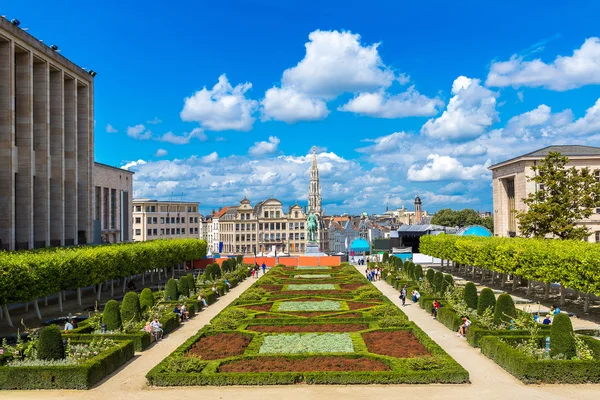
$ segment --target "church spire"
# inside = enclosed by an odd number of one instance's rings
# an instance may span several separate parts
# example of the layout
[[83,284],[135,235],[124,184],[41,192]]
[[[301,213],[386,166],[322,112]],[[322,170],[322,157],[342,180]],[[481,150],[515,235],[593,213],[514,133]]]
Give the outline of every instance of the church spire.
[[316,149],[314,146],[312,150],[313,155],[312,160],[312,164],[310,170],[310,174],[309,193],[308,197],[309,203],[309,213],[311,212],[320,215],[322,214],[321,195],[321,191],[319,177],[318,165],[317,164]]

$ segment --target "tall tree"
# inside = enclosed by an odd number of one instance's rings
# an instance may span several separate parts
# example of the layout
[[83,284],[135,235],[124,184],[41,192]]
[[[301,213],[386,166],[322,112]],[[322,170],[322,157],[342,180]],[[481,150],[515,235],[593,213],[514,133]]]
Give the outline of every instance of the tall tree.
[[569,158],[557,152],[550,152],[539,164],[532,167],[535,175],[527,179],[538,184],[538,189],[522,200],[528,207],[527,211],[517,212],[519,226],[522,236],[543,238],[549,235],[562,239],[585,240],[590,235],[587,227],[577,225],[577,221],[591,216],[594,208],[600,207],[600,184],[587,167],[579,169],[574,167],[566,168]]
[[453,227],[461,227],[473,225],[483,225],[491,231],[493,231],[493,218],[489,217],[481,217],[478,212],[472,209],[454,210],[448,208],[442,209],[435,213],[431,221],[432,224]]

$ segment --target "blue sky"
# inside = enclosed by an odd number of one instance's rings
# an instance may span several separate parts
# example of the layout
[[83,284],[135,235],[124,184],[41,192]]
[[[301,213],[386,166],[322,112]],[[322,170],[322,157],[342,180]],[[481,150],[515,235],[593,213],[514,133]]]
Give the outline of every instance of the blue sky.
[[204,211],[226,204],[236,204],[244,195],[256,202],[273,195],[287,204],[306,204],[310,147],[317,146],[325,208],[328,213],[379,211],[404,205],[411,207],[416,193],[430,212],[444,207],[492,210],[489,165],[550,144],[600,144],[600,39],[598,1],[493,2],[302,1],[94,2],[3,0],[0,14],[17,19],[37,38],[60,47],[62,54],[81,66],[95,70],[95,160],[135,170],[135,197],[174,198],[201,202]]

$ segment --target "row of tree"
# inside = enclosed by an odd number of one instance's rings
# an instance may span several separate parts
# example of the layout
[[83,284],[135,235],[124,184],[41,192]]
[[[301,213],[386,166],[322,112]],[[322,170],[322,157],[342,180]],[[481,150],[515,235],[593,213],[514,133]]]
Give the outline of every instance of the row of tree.
[[493,224],[493,216],[488,216],[482,217],[478,212],[472,209],[454,210],[448,208],[442,209],[435,213],[431,221],[432,224],[450,227],[463,227],[473,225],[481,225],[493,232],[494,229]]
[[600,295],[600,246],[592,243],[572,240],[561,240],[464,236],[446,235],[424,235],[420,240],[420,251],[425,254],[445,260],[450,260],[460,264],[482,268],[500,273],[517,275],[530,280],[547,283],[558,282],[564,286],[581,292]]

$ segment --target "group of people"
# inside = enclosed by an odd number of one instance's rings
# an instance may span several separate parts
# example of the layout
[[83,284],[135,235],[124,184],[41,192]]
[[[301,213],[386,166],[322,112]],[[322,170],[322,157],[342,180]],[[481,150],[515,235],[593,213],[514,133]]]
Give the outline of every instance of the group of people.
[[366,271],[366,278],[371,282],[378,280],[382,279],[381,278],[382,269],[378,267],[372,268],[368,267]]
[[73,330],[78,327],[78,325],[75,319],[68,319],[66,323],[65,324],[64,329],[65,331],[69,331]]
[[185,304],[181,305],[182,304],[177,304],[174,309],[173,312],[179,316],[182,323],[183,322],[189,320],[189,313],[186,308]]
[[560,308],[555,304],[550,307],[550,312],[546,314],[544,318],[542,319],[538,312],[533,317],[535,322],[541,323],[544,325],[550,325],[552,322],[553,317],[557,315],[561,312]]
[[255,263],[254,267],[250,266],[247,268],[251,269],[251,274],[253,278],[258,279],[260,269],[262,269],[263,275],[266,273],[266,269],[267,267],[265,263],[263,262],[261,267],[259,267],[258,263]]
[[162,324],[158,321],[158,316],[154,316],[153,320],[149,322],[147,322],[144,328],[145,331],[149,333],[155,337],[156,341],[158,341],[162,340],[163,334]]

